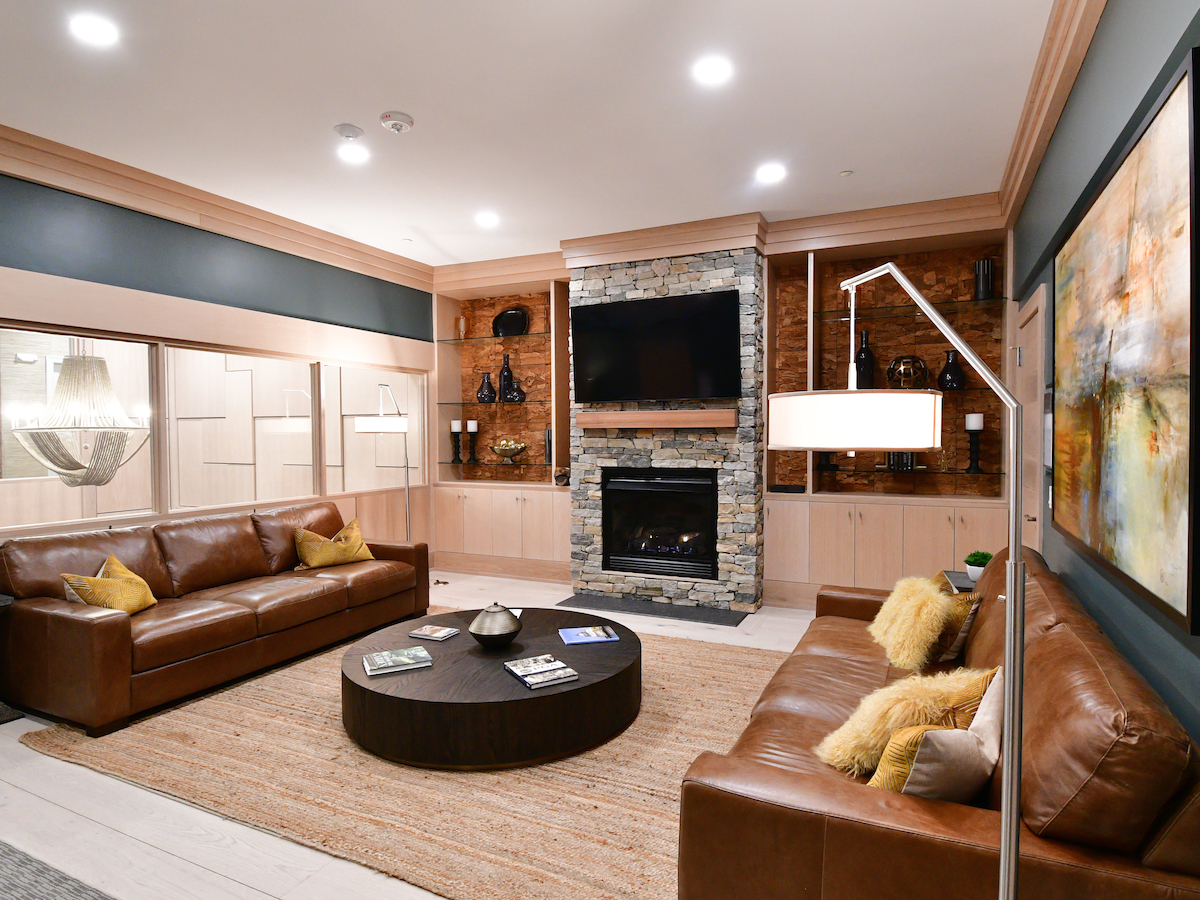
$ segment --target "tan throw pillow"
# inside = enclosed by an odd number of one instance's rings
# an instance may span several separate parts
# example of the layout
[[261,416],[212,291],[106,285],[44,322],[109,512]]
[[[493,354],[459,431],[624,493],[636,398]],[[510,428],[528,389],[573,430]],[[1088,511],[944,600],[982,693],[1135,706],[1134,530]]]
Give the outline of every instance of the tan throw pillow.
[[965,803],[974,798],[992,776],[999,757],[1003,714],[1003,677],[998,671],[991,679],[970,728],[957,728],[944,725],[918,726],[899,729],[889,740],[870,785],[884,789],[934,799]]
[[115,557],[110,555],[98,576],[94,577],[60,574],[69,593],[73,593],[89,605],[122,611],[133,615],[156,604],[157,600],[146,582],[119,562]]
[[361,537],[358,520],[354,519],[344,527],[330,540],[318,534],[299,528],[294,531],[297,553],[301,561],[300,565],[296,567],[297,571],[313,568],[327,567],[375,559]]
[[883,648],[893,666],[915,670],[922,669],[930,660],[934,646],[954,611],[955,605],[953,598],[941,591],[933,580],[928,578],[910,577],[897,582],[893,591],[884,602],[868,630],[873,639]]
[[[908,677],[866,696],[844,724],[825,738],[816,748],[817,755],[825,763],[856,775],[866,774],[875,770],[890,738],[898,730],[907,726],[940,724],[952,727],[965,718],[972,697],[983,695],[978,686],[995,671],[960,669],[949,673]],[[954,710],[960,710],[957,719]]]

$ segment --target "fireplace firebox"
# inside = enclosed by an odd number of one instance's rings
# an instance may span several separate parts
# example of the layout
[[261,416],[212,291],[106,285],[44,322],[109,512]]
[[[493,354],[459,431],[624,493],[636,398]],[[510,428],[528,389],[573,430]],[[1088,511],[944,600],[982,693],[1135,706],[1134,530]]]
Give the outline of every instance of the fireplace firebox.
[[716,579],[718,570],[716,546],[717,524],[717,470],[690,469],[684,470],[662,469],[604,468],[601,475],[603,569],[680,578]]

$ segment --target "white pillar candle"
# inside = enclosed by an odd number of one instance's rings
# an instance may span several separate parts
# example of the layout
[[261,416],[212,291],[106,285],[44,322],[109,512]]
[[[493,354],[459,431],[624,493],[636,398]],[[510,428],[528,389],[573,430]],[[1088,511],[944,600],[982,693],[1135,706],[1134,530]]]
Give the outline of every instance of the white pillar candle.
[[474,433],[478,432],[478,420],[467,420],[467,431],[470,433]]
[[462,429],[462,420],[451,420],[450,427],[450,431],[453,433],[461,433]]
[[969,432],[975,432],[982,431],[984,427],[983,418],[983,414],[979,413],[971,413],[966,415],[965,429]]

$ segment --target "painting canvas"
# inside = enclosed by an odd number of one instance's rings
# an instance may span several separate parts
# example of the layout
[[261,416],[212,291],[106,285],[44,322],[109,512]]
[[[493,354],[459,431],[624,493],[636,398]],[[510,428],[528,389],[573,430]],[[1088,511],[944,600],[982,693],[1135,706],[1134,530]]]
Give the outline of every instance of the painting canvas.
[[1181,621],[1189,619],[1190,377],[1192,300],[1190,114],[1188,80],[1186,75],[1172,92],[1055,258],[1054,494],[1054,524],[1142,589]]

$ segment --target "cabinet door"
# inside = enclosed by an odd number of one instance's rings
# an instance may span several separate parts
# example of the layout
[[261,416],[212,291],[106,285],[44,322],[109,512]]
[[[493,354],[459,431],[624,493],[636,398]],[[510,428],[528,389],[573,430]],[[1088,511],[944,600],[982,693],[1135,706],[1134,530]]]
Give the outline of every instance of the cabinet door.
[[855,586],[890,590],[904,574],[903,543],[904,507],[895,505],[855,504],[855,525],[854,556]]
[[472,554],[493,555],[493,517],[492,510],[493,504],[492,489],[471,488],[463,489],[464,545],[463,552]]
[[855,526],[854,519],[855,505],[851,503],[809,502],[809,555],[808,574],[810,583],[849,586],[853,586],[855,577]]
[[772,580],[805,583],[809,582],[809,503],[768,499],[765,504],[764,537],[764,578]]
[[462,553],[464,545],[464,525],[463,492],[460,488],[438,487],[433,492],[435,528],[434,533],[434,551]]
[[960,569],[955,563],[955,509],[951,507],[919,506],[905,506],[903,522],[903,572],[905,576],[920,576],[931,578],[940,571]]
[[955,544],[956,568],[962,569],[964,558],[972,551],[981,550],[994,554],[1008,546],[1008,509],[958,507],[956,511],[956,521]]
[[552,559],[559,561],[571,561],[571,548],[570,540],[571,528],[571,496],[569,491],[558,491],[553,493],[553,552]]
[[492,555],[517,558],[522,557],[522,503],[524,492],[518,489],[492,488]]
[[521,491],[521,555],[527,559],[552,560],[554,556],[556,535],[554,517],[555,500],[556,494],[550,491]]

